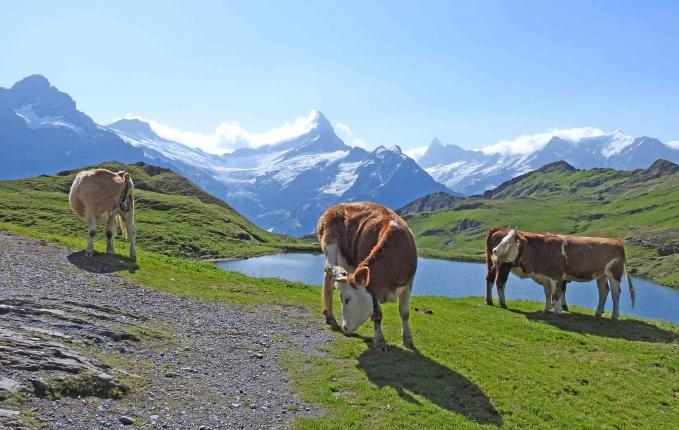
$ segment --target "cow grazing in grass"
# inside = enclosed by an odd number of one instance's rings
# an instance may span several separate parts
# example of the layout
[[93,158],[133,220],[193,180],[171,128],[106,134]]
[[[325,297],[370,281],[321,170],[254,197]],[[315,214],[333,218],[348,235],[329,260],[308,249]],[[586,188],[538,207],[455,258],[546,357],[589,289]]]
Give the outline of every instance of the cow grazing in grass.
[[[509,269],[521,278],[529,277],[544,286],[546,299],[545,312],[550,311],[553,302],[556,313],[560,315],[562,308],[562,287],[566,281],[575,281],[582,282],[596,280],[599,292],[599,301],[595,316],[602,316],[610,284],[613,303],[612,319],[619,318],[619,301],[622,276],[626,275],[633,305],[636,298],[636,291],[626,268],[626,261],[623,243],[619,239],[521,232],[514,229],[490,229],[487,238],[487,256],[495,263],[498,272]],[[493,247],[499,235],[501,240]],[[487,287],[487,293],[492,286],[491,282]],[[491,278],[490,272],[486,280]],[[504,302],[503,295],[500,301]]]
[[127,233],[130,245],[130,259],[136,260],[136,228],[134,222],[134,202],[133,195],[134,185],[128,172],[122,171],[116,173],[105,169],[95,169],[80,172],[75,178],[70,190],[69,199],[72,209],[87,222],[88,230],[88,241],[85,253],[88,257],[93,255],[93,243],[96,232],[96,225],[98,220],[106,220],[105,232],[107,240],[107,253],[114,253],[113,237],[116,230],[116,218],[120,222],[123,233]]
[[405,347],[413,348],[413,341],[409,326],[409,299],[417,264],[417,254],[413,235],[406,223],[393,211],[376,204],[363,202],[339,204],[326,210],[318,221],[317,232],[321,248],[325,254],[325,272],[322,295],[323,308],[327,323],[336,325],[333,313],[333,286],[340,291],[343,321],[342,328],[345,334],[351,334],[372,316],[375,331],[373,347],[378,350],[385,350],[385,343],[381,328],[381,303],[398,299],[402,326],[402,337]]

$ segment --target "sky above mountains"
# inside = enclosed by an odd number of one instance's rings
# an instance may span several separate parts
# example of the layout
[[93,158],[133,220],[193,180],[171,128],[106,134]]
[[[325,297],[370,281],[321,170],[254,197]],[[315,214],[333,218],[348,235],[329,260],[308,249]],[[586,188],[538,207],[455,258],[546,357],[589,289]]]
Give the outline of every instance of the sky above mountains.
[[679,141],[679,21],[679,3],[671,2],[474,2],[459,5],[452,2],[397,3],[389,2],[152,2],[44,2],[4,4],[0,24],[3,36],[0,45],[0,87],[8,87],[25,76],[39,72],[78,101],[78,107],[103,125],[129,115],[149,119],[159,135],[215,152],[265,144],[302,131],[317,108],[325,113],[346,143],[368,147],[399,145],[413,156],[434,137],[470,149],[518,150],[541,142],[548,129],[584,137],[595,128],[607,132],[620,128],[629,135],[651,135],[666,142]]

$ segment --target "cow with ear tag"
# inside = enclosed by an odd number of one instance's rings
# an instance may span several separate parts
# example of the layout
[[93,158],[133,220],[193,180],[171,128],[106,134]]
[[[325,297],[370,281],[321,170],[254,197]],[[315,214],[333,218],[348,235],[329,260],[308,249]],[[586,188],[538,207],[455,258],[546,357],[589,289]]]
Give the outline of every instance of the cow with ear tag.
[[333,289],[339,290],[342,309],[342,329],[345,334],[351,334],[369,319],[373,319],[375,332],[373,347],[378,350],[386,350],[381,327],[382,316],[380,303],[398,300],[403,329],[402,338],[405,346],[412,348],[413,344],[409,326],[409,299],[417,264],[417,256],[413,234],[405,222],[395,212],[374,203],[359,202],[339,204],[326,210],[319,220],[317,227],[318,238],[325,257],[325,275],[322,294],[323,310],[328,324],[336,324],[332,309]]

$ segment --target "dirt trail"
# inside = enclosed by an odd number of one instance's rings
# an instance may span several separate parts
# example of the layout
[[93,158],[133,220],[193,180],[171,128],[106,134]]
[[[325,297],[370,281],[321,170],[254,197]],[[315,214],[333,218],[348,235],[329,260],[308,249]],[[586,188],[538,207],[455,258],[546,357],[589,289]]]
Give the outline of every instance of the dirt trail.
[[280,367],[278,357],[285,350],[318,354],[318,347],[329,341],[330,335],[298,311],[287,308],[243,308],[233,305],[175,297],[129,283],[113,273],[93,273],[87,270],[105,271],[102,265],[64,247],[0,231],[0,428],[106,429],[111,428],[219,429],[226,428],[288,428],[294,417],[317,415],[320,411],[301,401],[293,394],[287,375]]

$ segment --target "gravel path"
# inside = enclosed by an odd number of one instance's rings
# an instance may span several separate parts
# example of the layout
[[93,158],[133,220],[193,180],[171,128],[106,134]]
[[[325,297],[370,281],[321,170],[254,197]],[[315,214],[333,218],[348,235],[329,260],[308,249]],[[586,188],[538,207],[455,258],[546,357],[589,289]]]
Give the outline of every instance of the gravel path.
[[131,284],[114,274],[89,272],[80,268],[88,265],[82,254],[57,245],[0,231],[0,428],[106,429],[129,428],[209,429],[234,428],[288,428],[294,417],[318,415],[322,412],[293,395],[287,375],[279,366],[279,356],[286,350],[319,355],[318,348],[330,340],[330,334],[312,319],[291,308],[242,308],[234,305],[180,298]]

